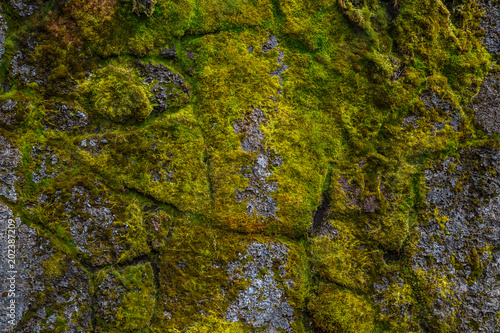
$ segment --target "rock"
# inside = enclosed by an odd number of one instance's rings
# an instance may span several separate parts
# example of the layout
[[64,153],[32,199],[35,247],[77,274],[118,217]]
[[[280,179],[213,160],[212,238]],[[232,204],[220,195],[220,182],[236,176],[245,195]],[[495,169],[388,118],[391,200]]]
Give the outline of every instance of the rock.
[[435,109],[438,113],[448,119],[443,122],[435,122],[428,125],[432,126],[431,132],[442,130],[447,123],[450,126],[457,132],[462,118],[456,109],[448,102],[439,97],[433,90],[428,90],[423,92],[420,98],[425,104],[426,110]]
[[393,67],[396,67],[393,71],[391,75],[390,80],[392,82],[396,81],[403,77],[406,71],[404,65],[402,64],[400,64],[400,60],[389,56],[389,60]]
[[476,112],[475,117],[476,121],[482,126],[489,135],[496,133],[500,133],[500,75],[489,74],[484,80],[480,88],[479,93],[474,99],[473,108]]
[[190,89],[187,83],[180,75],[173,72],[166,67],[160,64],[154,66],[150,61],[149,64],[144,64],[137,60],[136,64],[143,79],[143,84],[147,84],[150,85],[150,91],[153,93],[152,102],[156,104],[156,109],[160,111],[165,111],[170,106],[180,106],[186,103],[189,99],[190,93]]
[[11,62],[12,74],[15,76],[20,78],[24,84],[31,82],[34,82],[37,75],[37,71],[35,67],[28,64],[25,60],[24,54],[22,51],[18,51],[18,53],[12,58]]
[[156,0],[134,0],[133,3],[133,12],[140,16],[141,14],[145,14],[147,16],[151,16],[153,13],[155,8]]
[[279,43],[277,38],[275,35],[271,35],[273,36],[268,37],[266,41],[261,45],[262,47],[262,52],[265,53],[269,52],[270,51],[279,45]]
[[[56,191],[54,195],[44,199],[40,206],[49,213],[59,218],[61,225],[65,227],[73,242],[83,258],[93,266],[99,266],[113,264],[119,261],[125,261],[141,255],[148,250],[144,236],[138,237],[135,233],[142,233],[143,224],[142,215],[134,205],[127,206],[120,204],[118,209],[123,215],[119,219],[112,210],[118,203],[109,201],[106,190],[92,191],[82,185],[74,185],[69,193],[64,193],[60,190]],[[62,205],[64,212],[51,211],[55,205]]]
[[164,56],[169,59],[175,59],[177,56],[177,54],[176,50],[175,45],[173,45],[168,48],[165,48],[160,51],[160,54]]
[[43,179],[50,178],[54,178],[58,173],[58,169],[61,169],[57,165],[58,160],[54,152],[51,148],[44,148],[40,145],[36,146],[38,147],[33,146],[31,151],[31,155],[37,163],[41,161],[40,165],[37,172],[32,172],[32,178],[35,183],[40,183]]
[[76,111],[67,105],[63,103],[57,102],[53,109],[54,112],[49,113],[47,117],[44,120],[45,129],[51,128],[56,129],[63,131],[71,131],[76,128],[82,128],[88,125],[88,117],[85,113],[80,110]]
[[[282,282],[278,281],[286,275],[286,271],[288,248],[283,243],[275,243],[265,244],[254,242],[248,246],[246,255],[240,255],[240,260],[228,263],[227,270],[229,277],[234,280],[244,279],[251,281],[250,285],[238,295],[236,299],[232,302],[225,314],[225,320],[235,322],[242,320],[256,328],[263,328],[267,332],[292,332],[291,323],[295,320],[294,311],[288,301],[285,289],[292,287],[292,280]],[[263,270],[267,273],[262,274]]]
[[0,107],[0,123],[2,123],[7,126],[12,126],[16,124],[16,120],[17,116],[16,111],[16,106],[18,102],[11,99],[7,99]]
[[[120,269],[113,269],[101,271],[96,274],[95,285],[96,322],[100,329],[104,331],[113,329],[128,330],[140,329],[149,325],[153,314],[156,293],[153,270],[150,262],[135,266],[130,266]],[[133,314],[131,317],[127,314]]]
[[9,0],[9,3],[11,7],[19,16],[24,17],[32,15],[40,11],[40,4],[35,0],[36,1],[30,0]]
[[16,171],[21,161],[21,154],[18,148],[15,148],[7,139],[0,135],[0,195],[7,199],[12,201],[16,201],[18,197],[18,192],[16,189],[16,182],[20,179]]
[[482,5],[484,12],[481,21],[480,28],[485,30],[485,34],[483,43],[486,47],[490,53],[500,56],[500,3],[493,1],[481,0],[477,2]]
[[[434,218],[419,227],[420,238],[417,245],[417,253],[412,260],[412,267],[416,270],[423,270],[438,279],[447,278],[451,289],[451,294],[438,293],[438,298],[433,307],[433,312],[439,321],[446,321],[447,318],[454,317],[459,321],[458,332],[492,332],[496,330],[497,320],[495,316],[500,310],[500,305],[497,301],[500,290],[498,279],[500,275],[500,253],[497,249],[500,243],[500,180],[497,175],[500,171],[500,152],[486,148],[470,148],[461,152],[458,159],[450,157],[425,172],[426,184],[430,189],[426,196],[430,212],[438,210]],[[470,322],[475,322],[479,329],[471,329]]]
[[5,18],[4,18],[2,9],[0,6],[0,63],[2,60],[2,58],[5,52],[4,46],[5,44],[5,40],[8,27]]
[[278,188],[277,182],[270,182],[266,179],[272,175],[271,167],[281,167],[283,161],[271,148],[265,148],[262,142],[264,136],[258,125],[267,123],[265,113],[260,108],[254,108],[249,116],[233,124],[233,128],[236,134],[245,133],[245,137],[241,142],[242,149],[247,152],[258,152],[255,163],[242,168],[242,173],[248,180],[249,186],[242,190],[236,190],[236,198],[238,202],[247,201],[247,214],[257,216],[276,218],[277,204],[270,194]]
[[[19,217],[15,217],[11,210],[0,201],[0,247],[2,255],[0,274],[1,291],[10,291],[0,299],[3,309],[15,299],[15,318],[8,318],[3,313],[0,319],[0,332],[8,332],[15,327],[14,332],[31,333],[36,333],[48,331],[55,331],[56,327],[65,327],[65,332],[88,332],[91,326],[90,295],[90,276],[79,263],[54,250],[48,239],[39,236],[39,231],[24,224]],[[7,247],[10,231],[7,230],[13,230],[17,237],[13,244],[15,249],[15,262],[9,261],[9,253]]]

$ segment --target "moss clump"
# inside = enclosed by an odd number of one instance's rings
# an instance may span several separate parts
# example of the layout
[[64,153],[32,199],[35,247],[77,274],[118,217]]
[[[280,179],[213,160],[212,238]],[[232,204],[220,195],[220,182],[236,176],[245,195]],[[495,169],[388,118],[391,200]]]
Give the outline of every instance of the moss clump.
[[102,116],[116,122],[122,122],[129,118],[133,117],[138,121],[145,121],[153,109],[149,101],[150,93],[147,87],[142,84],[139,77],[129,69],[112,65],[108,65],[98,71],[92,79],[89,87],[92,97],[93,105],[98,116]]
[[145,328],[150,322],[153,315],[153,311],[155,304],[156,287],[155,286],[153,270],[150,263],[138,266],[129,266],[121,270],[114,269],[99,271],[94,278],[94,286],[98,303],[99,309],[96,309],[96,320],[98,327],[97,331],[102,332],[120,332]]
[[333,223],[334,228],[336,229],[338,234],[331,239],[325,236],[318,238],[313,238],[311,246],[309,247],[311,263],[320,276],[334,283],[362,291],[366,291],[371,281],[370,272],[373,273],[373,255],[371,251],[357,239],[353,235],[346,227],[341,228],[339,223]]
[[316,326],[327,332],[344,332],[348,333],[361,332],[373,332],[374,324],[375,311],[367,300],[348,290],[341,289],[331,284],[320,284],[317,289],[317,295],[312,296],[309,300],[308,305],[308,310]]

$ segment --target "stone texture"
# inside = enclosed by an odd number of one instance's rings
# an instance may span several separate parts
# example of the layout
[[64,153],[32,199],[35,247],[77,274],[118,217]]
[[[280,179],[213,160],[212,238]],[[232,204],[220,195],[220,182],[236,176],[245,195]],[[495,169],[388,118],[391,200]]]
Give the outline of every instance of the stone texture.
[[36,1],[30,0],[9,0],[9,3],[11,7],[19,16],[24,17],[32,15],[36,13],[40,10],[40,4],[35,0]]
[[[90,328],[90,276],[80,264],[71,258],[65,258],[55,251],[47,238],[40,237],[37,230],[24,224],[19,217],[15,217],[11,210],[0,201],[0,248],[2,256],[0,263],[0,279],[2,294],[0,301],[2,305],[2,313],[0,317],[0,332],[9,332],[13,327],[15,332],[30,333],[38,333],[50,331],[55,331],[57,326],[61,327],[61,319],[64,323],[64,332],[88,332]],[[9,234],[8,230],[14,230],[17,237],[15,243],[15,263],[7,261],[8,256],[7,243]],[[8,317],[5,316],[5,308],[12,298],[16,304],[14,324],[7,322]],[[59,271],[54,274],[48,273],[47,269],[53,269],[54,263],[46,264],[57,254],[62,262]],[[29,319],[19,322],[28,311],[32,314]],[[11,281],[14,281],[15,286],[13,294],[9,295]],[[15,224],[15,228],[10,228],[10,223]],[[14,275],[14,280],[7,280]],[[4,291],[8,291],[6,297]],[[9,286],[5,282],[9,281]],[[8,273],[13,271],[17,273]]]
[[18,148],[15,148],[7,139],[0,135],[0,196],[12,201],[16,201],[18,198],[18,192],[16,188],[16,182],[20,179],[16,171],[21,161],[21,154]]
[[272,168],[281,166],[283,162],[279,156],[271,148],[265,148],[262,142],[264,136],[258,125],[264,125],[267,121],[264,112],[258,108],[254,108],[249,116],[242,119],[233,124],[233,128],[236,134],[246,133],[240,145],[244,151],[249,153],[254,152],[258,152],[254,164],[242,168],[242,173],[248,180],[248,186],[242,190],[236,190],[236,198],[238,202],[247,201],[247,214],[251,215],[276,218],[277,205],[275,199],[271,198],[271,193],[275,191],[278,187],[277,182],[267,180],[272,174]]
[[481,0],[477,2],[483,6],[484,13],[482,17],[481,22],[480,28],[485,30],[485,34],[483,43],[486,47],[490,53],[500,56],[500,3],[497,1],[485,0]]
[[288,301],[285,290],[291,287],[293,283],[289,280],[283,281],[286,271],[288,248],[283,243],[276,243],[264,244],[255,242],[249,245],[245,255],[240,255],[239,261],[230,262],[226,268],[230,278],[234,280],[244,279],[251,281],[250,285],[237,296],[226,311],[225,320],[233,322],[242,320],[254,327],[262,329],[266,332],[276,333],[281,332],[292,332],[291,324],[294,320],[294,311]]
[[156,104],[156,109],[160,111],[165,111],[170,105],[180,106],[188,101],[190,94],[190,89],[186,81],[182,77],[182,76],[173,72],[162,64],[154,65],[150,61],[149,64],[144,64],[137,60],[136,64],[143,79],[143,83],[150,85],[150,91],[153,93],[152,102]]
[[[420,236],[417,246],[418,252],[412,260],[412,268],[430,272],[433,276],[450,279],[452,293],[445,295],[440,294],[433,308],[433,313],[440,321],[444,321],[449,317],[455,317],[459,322],[459,332],[493,332],[497,330],[497,320],[495,316],[500,310],[498,298],[500,294],[500,285],[498,278],[500,271],[500,254],[497,249],[500,244],[499,234],[500,230],[500,180],[497,175],[500,171],[500,151],[483,148],[470,148],[466,151],[461,151],[458,159],[448,158],[425,172],[426,184],[430,189],[427,195],[427,201],[431,212],[438,208],[438,216],[421,225],[418,229]],[[472,322],[477,324],[479,330],[473,330]],[[437,219],[447,217],[449,221]]]
[[85,113],[80,110],[76,111],[66,104],[57,102],[52,111],[44,120],[45,129],[51,128],[56,129],[63,131],[71,131],[75,129],[83,128],[88,125],[88,117]]
[[476,111],[475,118],[478,124],[480,124],[489,135],[496,133],[500,133],[500,75],[495,75],[491,74],[485,78],[481,86],[478,95],[474,98],[473,109]]

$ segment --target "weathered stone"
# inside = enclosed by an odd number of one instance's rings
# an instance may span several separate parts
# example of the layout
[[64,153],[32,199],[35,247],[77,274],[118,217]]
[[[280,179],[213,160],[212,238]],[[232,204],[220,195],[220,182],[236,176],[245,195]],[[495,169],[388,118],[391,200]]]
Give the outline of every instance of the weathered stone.
[[486,47],[490,53],[500,56],[500,4],[498,1],[484,0],[480,0],[477,2],[483,6],[484,13],[481,19],[480,29],[484,29],[485,33],[483,43]]
[[[156,292],[154,284],[154,277],[152,268],[150,262],[145,264],[134,266],[128,266],[124,268],[101,271],[96,274],[95,296],[96,312],[96,321],[102,332],[113,327],[123,330],[141,329],[150,323],[154,309]],[[134,313],[135,317],[128,317],[123,315],[126,313]]]
[[496,76],[491,74],[485,78],[480,88],[479,93],[474,100],[473,108],[476,112],[475,117],[476,121],[482,126],[489,135],[496,133],[500,133],[500,76]]
[[33,146],[31,151],[31,155],[33,159],[37,161],[37,165],[41,160],[41,163],[37,171],[38,172],[32,172],[32,178],[35,183],[40,183],[43,179],[50,178],[54,178],[58,173],[58,168],[56,168],[58,160],[55,154],[52,149],[48,148],[42,148],[40,144],[37,147]]
[[144,78],[142,83],[150,85],[150,91],[153,93],[152,102],[156,104],[156,108],[160,111],[165,111],[171,105],[179,106],[184,104],[188,101],[190,94],[190,89],[187,83],[180,75],[173,72],[166,67],[160,64],[154,66],[150,61],[149,64],[144,64],[137,60],[136,64],[140,72],[140,76]]
[[1,6],[0,9],[0,63],[5,52],[4,46],[5,44],[7,30],[8,28],[7,23],[3,15],[3,12]]
[[18,197],[18,192],[16,188],[16,182],[18,181],[19,177],[16,172],[17,169],[21,161],[21,154],[18,148],[15,148],[7,139],[0,135],[0,195],[11,201],[16,201]]
[[249,116],[233,124],[233,128],[236,134],[244,132],[245,136],[241,143],[242,149],[247,152],[258,152],[255,163],[250,166],[246,166],[242,168],[242,173],[248,180],[248,186],[242,190],[236,190],[236,199],[240,202],[248,200],[247,205],[247,214],[257,216],[277,218],[275,214],[277,209],[276,201],[269,195],[278,188],[277,182],[271,182],[266,179],[272,175],[271,167],[280,167],[283,162],[273,149],[265,148],[262,142],[264,136],[258,125],[267,123],[265,113],[260,108],[254,108]]
[[[239,261],[231,262],[226,266],[230,279],[237,280],[243,279],[252,281],[250,285],[238,295],[236,299],[231,304],[226,312],[225,317],[227,321],[236,322],[242,320],[256,328],[261,328],[268,332],[292,332],[291,323],[295,320],[294,311],[288,301],[285,291],[293,285],[292,280],[280,281],[286,274],[288,248],[282,243],[263,244],[255,242],[249,245],[245,255],[240,255]],[[267,272],[262,274],[263,270]]]
[[[459,318],[459,332],[492,332],[496,330],[497,320],[495,316],[500,310],[500,305],[497,300],[500,293],[500,283],[498,283],[500,254],[497,249],[500,245],[500,239],[498,235],[500,231],[500,180],[497,175],[500,171],[500,152],[491,149],[479,148],[469,148],[469,150],[460,152],[460,159],[449,158],[425,172],[426,183],[430,190],[427,194],[430,211],[438,210],[438,216],[419,226],[420,239],[417,245],[418,252],[412,260],[412,268],[427,271],[437,277],[450,279],[451,295],[444,295],[440,293],[433,310],[434,314],[441,322],[448,317]],[[470,322],[477,323],[478,330],[471,329]]]
[[49,113],[48,117],[44,118],[45,129],[49,128],[53,128],[58,129],[64,131],[70,131],[76,128],[82,128],[88,125],[88,118],[86,114],[80,110],[76,111],[71,108],[67,105],[62,103],[56,103],[53,109],[56,112]]
[[19,16],[24,17],[32,15],[40,11],[40,4],[35,0],[36,1],[30,0],[9,0],[10,7],[15,10],[14,11],[18,13]]
[[177,53],[176,50],[175,45],[172,45],[171,47],[165,48],[160,51],[160,54],[166,57],[167,58],[171,59],[175,59],[177,57]]
[[265,53],[269,52],[270,51],[279,45],[277,37],[275,35],[271,35],[273,36],[268,37],[265,43],[262,44],[262,52]]
[[[0,246],[2,257],[0,264],[0,279],[2,295],[0,299],[3,309],[7,309],[7,304],[11,304],[11,300],[15,300],[15,318],[9,318],[3,310],[0,319],[0,332],[10,332],[13,328],[15,332],[32,333],[55,331],[56,327],[66,327],[65,332],[88,332],[91,326],[90,297],[90,276],[79,263],[55,251],[47,238],[40,237],[37,230],[24,224],[19,217],[15,217],[11,210],[0,201]],[[58,267],[54,269],[54,258],[57,254],[59,260]],[[14,243],[7,243],[12,233],[16,236]],[[7,244],[14,245],[14,252],[8,252]],[[20,321],[28,312],[32,313],[27,320]],[[11,256],[15,253],[15,261],[8,261]],[[57,317],[61,318],[56,322]]]
[[0,123],[2,123],[7,126],[12,126],[16,124],[16,116],[17,118],[16,109],[16,105],[19,103],[11,99],[7,99],[0,107]]

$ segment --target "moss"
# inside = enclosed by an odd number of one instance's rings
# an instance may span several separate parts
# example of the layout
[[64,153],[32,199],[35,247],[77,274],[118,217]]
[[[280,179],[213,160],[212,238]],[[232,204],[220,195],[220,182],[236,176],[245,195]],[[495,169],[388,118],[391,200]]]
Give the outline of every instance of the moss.
[[323,284],[318,286],[317,295],[309,298],[308,309],[317,327],[327,332],[371,332],[374,326],[373,322],[375,314],[375,311],[367,301],[361,297],[347,290],[343,290],[336,287],[332,284]]
[[[265,244],[280,241],[290,249],[287,258],[286,274],[281,277],[274,275],[279,285],[283,285],[286,280],[291,279],[293,283],[293,288],[284,288],[284,293],[292,306],[296,309],[295,316],[300,316],[300,311],[303,307],[307,287],[304,279],[305,265],[305,254],[300,244],[281,237],[276,239],[259,235],[247,236],[218,229],[211,228],[205,223],[198,223],[183,218],[175,220],[174,227],[166,245],[160,250],[159,263],[159,279],[161,294],[153,323],[153,330],[158,331],[173,329],[183,330],[189,328],[192,324],[195,332],[204,327],[218,327],[222,329],[233,329],[239,332],[236,324],[223,323],[215,318],[223,319],[229,305],[251,282],[247,279],[230,279],[227,271],[229,263],[241,261],[241,256],[247,252],[247,247],[254,242]],[[301,320],[297,319],[293,324],[296,330],[300,331]]]
[[[95,290],[108,298],[111,304],[102,309],[99,309],[96,322],[99,327],[98,331],[113,332],[120,332],[144,328],[149,325],[152,317],[155,304],[155,297],[156,291],[155,287],[153,270],[150,263],[137,266],[128,266],[121,270],[114,269],[99,271],[94,278]],[[110,315],[115,319],[111,322],[104,320]],[[106,290],[109,286],[108,281],[113,281],[113,288]],[[119,291],[116,295],[110,294]],[[106,317],[101,317],[101,314]]]
[[370,284],[371,280],[369,272],[373,272],[373,255],[370,250],[366,249],[366,246],[354,237],[347,227],[335,222],[331,224],[339,234],[332,239],[325,237],[312,239],[312,243],[309,249],[311,263],[320,276],[334,283],[354,289],[366,292]]
[[98,116],[102,116],[114,121],[120,122],[130,117],[134,117],[137,121],[145,121],[153,109],[149,101],[150,94],[148,89],[140,83],[140,78],[129,70],[111,65],[108,65],[97,72],[91,81],[90,88],[93,103]]

